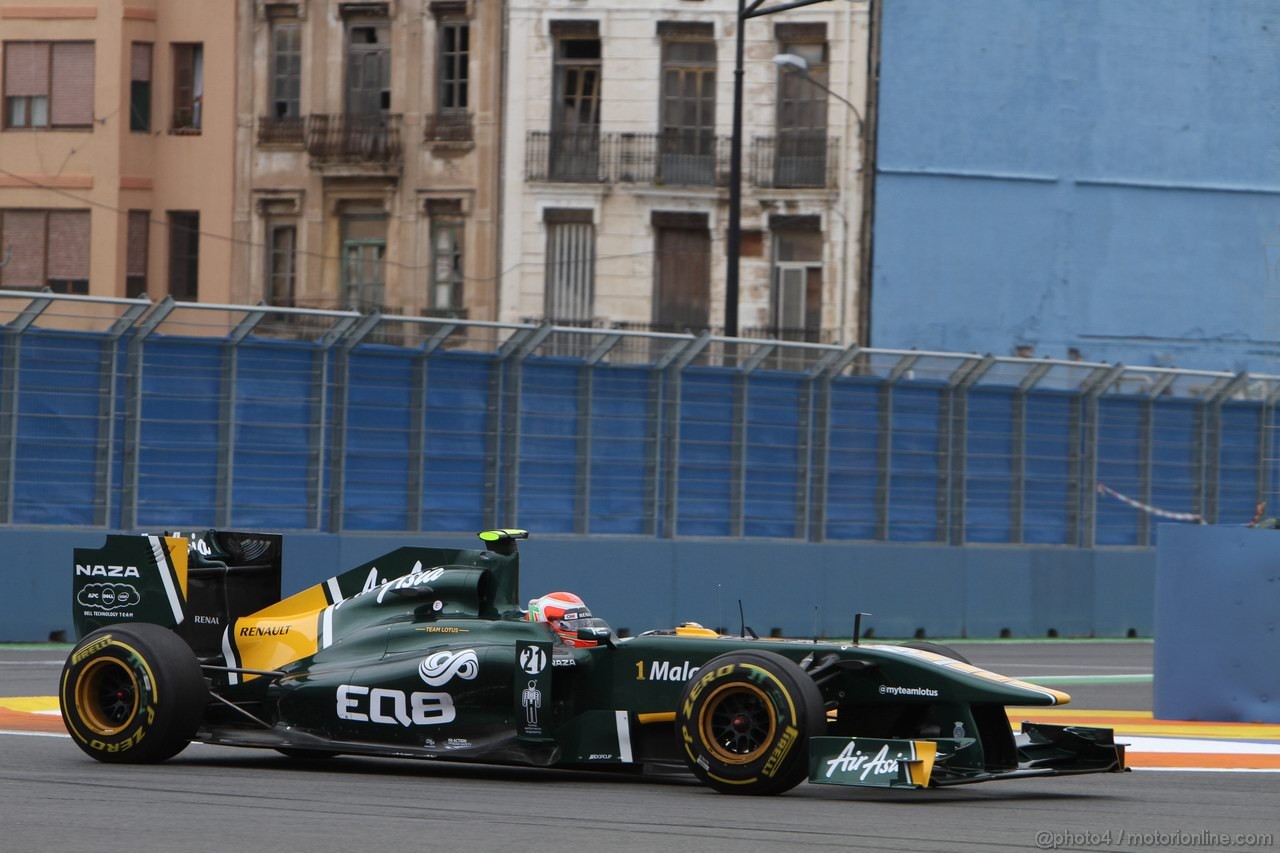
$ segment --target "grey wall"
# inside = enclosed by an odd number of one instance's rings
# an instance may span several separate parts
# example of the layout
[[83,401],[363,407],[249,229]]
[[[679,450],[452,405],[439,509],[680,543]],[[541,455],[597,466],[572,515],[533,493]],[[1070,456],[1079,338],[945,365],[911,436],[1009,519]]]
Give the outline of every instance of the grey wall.
[[[559,589],[580,593],[597,615],[632,632],[688,621],[737,628],[737,599],[742,598],[749,624],[762,634],[773,628],[804,637],[817,629],[825,636],[849,635],[856,610],[872,613],[863,623],[881,637],[909,636],[922,627],[929,636],[997,636],[1005,627],[1015,636],[1043,636],[1052,628],[1063,636],[1122,636],[1131,629],[1144,636],[1152,634],[1155,552],[1149,549],[1101,550],[1046,547],[965,547],[863,543],[818,544],[732,540],[658,540],[650,538],[538,537],[522,545],[522,596],[529,598]],[[44,640],[52,630],[70,630],[70,584],[73,547],[101,547],[104,534],[39,530],[0,530],[0,553],[6,555],[4,595],[0,597],[0,641]],[[477,540],[469,536],[415,537],[377,534],[286,534],[284,592],[288,594],[407,543],[473,548]]]

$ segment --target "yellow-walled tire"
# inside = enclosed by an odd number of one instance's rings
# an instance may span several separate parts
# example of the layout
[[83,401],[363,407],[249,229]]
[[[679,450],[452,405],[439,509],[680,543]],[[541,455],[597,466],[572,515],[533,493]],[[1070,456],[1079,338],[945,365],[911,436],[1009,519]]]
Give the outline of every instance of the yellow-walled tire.
[[797,664],[773,652],[751,650],[728,653],[711,660],[686,684],[676,714],[676,734],[687,766],[703,783],[722,793],[768,795],[788,791],[808,776],[808,738],[825,733],[824,704],[818,687]]
[[145,623],[131,623],[97,630],[76,644],[62,671],[59,696],[63,720],[74,741],[88,755],[100,761],[115,763],[152,763],[167,760],[187,746],[196,732],[208,700],[208,690],[197,660],[188,645],[168,629]]

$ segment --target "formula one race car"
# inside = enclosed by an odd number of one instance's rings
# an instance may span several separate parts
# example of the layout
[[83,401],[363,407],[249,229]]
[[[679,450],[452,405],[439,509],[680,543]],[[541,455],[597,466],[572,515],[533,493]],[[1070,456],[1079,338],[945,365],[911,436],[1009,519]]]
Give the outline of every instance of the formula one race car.
[[624,639],[571,602],[549,621],[534,621],[518,606],[518,541],[524,531],[482,532],[485,549],[403,548],[280,600],[281,540],[277,535],[221,532],[171,536],[111,535],[102,549],[75,551],[74,618],[79,639],[61,674],[60,700],[65,724],[82,751],[104,762],[158,762],[175,755],[191,741],[276,750],[294,758],[350,754],[601,769],[686,767],[702,782],[724,793],[775,794],[806,780],[822,784],[922,788],[996,779],[1124,770],[1124,753],[1108,729],[1026,723],[1012,733],[1004,706],[1048,706],[1068,702],[1067,695],[979,669],[944,647],[816,642],[724,635],[690,624]]

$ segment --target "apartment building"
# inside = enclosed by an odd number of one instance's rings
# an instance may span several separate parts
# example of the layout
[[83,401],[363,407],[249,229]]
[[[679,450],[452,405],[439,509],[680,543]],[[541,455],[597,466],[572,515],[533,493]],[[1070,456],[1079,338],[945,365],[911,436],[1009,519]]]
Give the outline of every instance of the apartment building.
[[496,316],[498,137],[502,4],[493,0],[388,0],[384,2],[335,2],[331,0],[239,0],[234,271],[232,300],[309,307],[351,307],[384,313],[492,319]]
[[[723,324],[729,167],[738,4],[731,0],[664,0],[660,2],[519,0],[510,5],[505,141],[501,303],[503,321],[543,318],[562,323],[671,331],[715,329]],[[868,2],[856,0],[793,9],[745,21],[740,333],[805,340],[854,342],[859,332],[857,302],[868,56]]]
[[19,4],[0,1],[0,90],[4,97],[0,123],[0,286],[107,296],[170,296],[179,300],[227,301],[231,276],[232,177],[234,130],[234,6],[211,0],[26,0]]

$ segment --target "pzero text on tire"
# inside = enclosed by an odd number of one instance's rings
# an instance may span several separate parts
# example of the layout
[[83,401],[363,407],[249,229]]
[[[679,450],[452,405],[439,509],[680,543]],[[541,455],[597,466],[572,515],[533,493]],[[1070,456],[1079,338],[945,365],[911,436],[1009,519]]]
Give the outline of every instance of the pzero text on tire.
[[76,645],[62,670],[59,698],[64,722],[77,745],[87,754],[100,761],[118,763],[152,763],[168,759],[187,746],[197,730],[209,694],[197,660],[187,644],[166,628],[144,623],[132,623],[95,630]]
[[825,724],[824,707],[819,689],[797,664],[773,652],[751,650],[724,654],[708,662],[685,686],[676,714],[676,733],[688,767],[703,782],[721,793],[765,795],[788,791],[808,775],[808,738],[823,733]]

